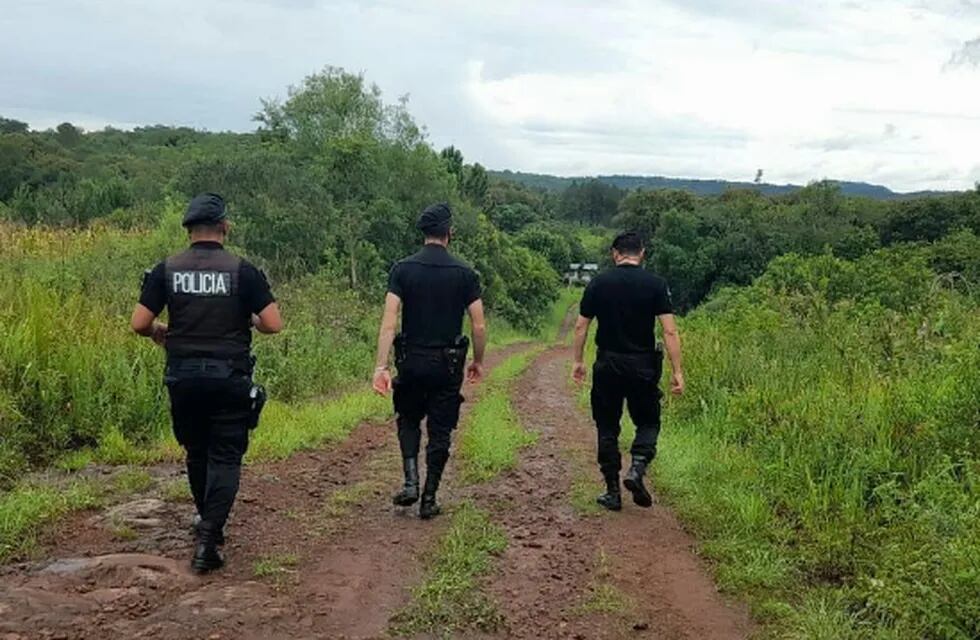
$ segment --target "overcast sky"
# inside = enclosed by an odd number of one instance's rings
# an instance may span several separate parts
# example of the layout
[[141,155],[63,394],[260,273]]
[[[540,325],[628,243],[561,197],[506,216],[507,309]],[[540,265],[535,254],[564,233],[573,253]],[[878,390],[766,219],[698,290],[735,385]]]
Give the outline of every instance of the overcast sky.
[[881,183],[898,190],[971,188],[980,178],[980,0],[858,1],[784,0],[667,0],[588,2],[511,2],[264,0],[23,0],[7,2],[0,13],[0,113],[43,129],[68,120],[87,128],[159,123],[187,125],[214,130],[252,131],[260,97],[284,96],[288,86],[328,64],[364,72],[391,100],[408,93],[410,109],[437,148],[454,143],[468,159],[494,168],[576,175],[621,173],[752,180],[760,167],[767,182],[805,182],[823,177]]

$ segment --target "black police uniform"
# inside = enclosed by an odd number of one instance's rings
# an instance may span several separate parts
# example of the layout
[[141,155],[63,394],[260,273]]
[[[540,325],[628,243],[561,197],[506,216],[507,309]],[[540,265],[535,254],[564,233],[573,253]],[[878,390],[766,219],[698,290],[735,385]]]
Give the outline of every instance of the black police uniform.
[[427,473],[423,495],[423,507],[427,498],[433,500],[449,455],[451,433],[458,423],[460,407],[463,400],[460,392],[468,343],[461,335],[465,310],[481,296],[478,276],[471,268],[455,258],[441,245],[427,244],[417,253],[397,263],[390,273],[388,291],[402,299],[402,331],[396,341],[397,377],[394,382],[394,405],[397,416],[398,434],[403,460],[414,461],[420,448],[422,418],[427,418],[428,443],[426,449]]
[[[169,391],[174,434],[186,451],[186,462],[189,481],[203,530],[210,530],[219,541],[239,487],[241,462],[248,445],[249,430],[257,416],[252,395],[251,316],[275,301],[265,276],[255,266],[228,252],[217,242],[195,242],[189,249],[158,264],[145,278],[139,303],[157,315],[166,307],[170,311],[166,343],[167,359],[165,381]],[[184,226],[195,223],[193,202]]]
[[592,410],[598,433],[598,462],[610,491],[618,492],[618,477],[622,466],[618,443],[624,399],[636,428],[636,434],[631,448],[634,464],[638,463],[640,476],[655,455],[660,426],[660,403],[662,394],[659,388],[663,362],[663,352],[656,342],[655,325],[657,316],[672,313],[669,290],[665,280],[635,265],[621,265],[597,275],[586,288],[580,306],[580,315],[598,319],[596,342],[599,351],[594,365],[591,398]]

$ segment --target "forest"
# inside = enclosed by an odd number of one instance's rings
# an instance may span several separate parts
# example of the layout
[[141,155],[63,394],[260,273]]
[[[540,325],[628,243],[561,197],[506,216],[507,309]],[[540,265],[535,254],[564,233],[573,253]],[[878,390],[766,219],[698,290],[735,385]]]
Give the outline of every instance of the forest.
[[551,338],[578,292],[564,290],[561,277],[570,262],[609,263],[608,245],[616,230],[638,230],[648,241],[647,267],[668,279],[681,322],[691,390],[666,405],[657,486],[698,537],[723,589],[749,602],[754,617],[777,638],[975,638],[980,636],[980,301],[980,190],[883,200],[843,195],[838,184],[818,180],[797,191],[770,195],[743,188],[704,196],[682,189],[626,189],[595,179],[572,180],[560,190],[529,187],[467,160],[462,149],[435,149],[405,100],[390,101],[361,75],[329,67],[289,89],[286,98],[263,100],[251,133],[218,133],[163,125],[87,132],[67,122],[46,132],[0,117],[0,514],[0,560],[23,556],[22,538],[80,503],[31,504],[25,476],[48,469],[75,471],[92,464],[146,464],[174,458],[157,349],[129,334],[127,322],[143,271],[186,242],[179,220],[188,199],[202,191],[220,192],[230,204],[233,246],[268,272],[287,321],[282,340],[257,340],[259,373],[274,398],[268,431],[281,437],[256,444],[258,455],[282,456],[323,440],[310,430],[332,429],[320,408],[334,398],[347,423],[381,415],[387,410],[364,393],[388,270],[419,244],[414,218],[430,202],[449,201],[456,215],[452,248],[479,272],[490,316],[491,342],[497,346]]

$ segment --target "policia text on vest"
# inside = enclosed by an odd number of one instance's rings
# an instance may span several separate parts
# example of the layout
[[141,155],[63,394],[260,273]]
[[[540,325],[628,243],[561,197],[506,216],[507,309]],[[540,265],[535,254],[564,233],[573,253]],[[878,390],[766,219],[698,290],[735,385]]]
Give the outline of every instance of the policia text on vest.
[[[183,219],[191,240],[190,248],[158,264],[145,275],[139,301],[132,316],[132,329],[164,346],[167,354],[164,380],[169,393],[174,434],[186,452],[187,473],[196,508],[195,527],[197,542],[191,566],[201,573],[222,567],[223,559],[218,549],[224,542],[224,528],[239,488],[241,463],[248,446],[249,431],[257,426],[265,392],[251,380],[255,362],[251,354],[252,328],[264,333],[277,333],[282,327],[281,315],[264,274],[248,262],[226,251],[223,244],[230,227],[224,200],[216,194],[205,193],[192,200]],[[165,308],[169,314],[168,326],[156,319]]]
[[[441,513],[435,497],[450,453],[451,434],[458,424],[464,376],[474,383],[482,379],[482,365],[485,348],[485,325],[479,278],[471,268],[451,255],[448,250],[452,237],[452,215],[448,204],[435,204],[423,211],[416,226],[425,239],[421,250],[397,263],[391,271],[379,339],[373,389],[384,396],[392,391],[405,477],[403,488],[391,498],[396,506],[410,506],[420,500],[418,457],[421,444],[421,423],[425,418],[428,435],[426,450],[426,476],[418,514],[425,520]],[[469,366],[465,365],[470,340],[461,335],[464,314],[469,314],[472,328],[473,359]],[[394,342],[398,377],[392,380],[389,370],[389,355]],[[400,311],[402,331],[395,340]]]

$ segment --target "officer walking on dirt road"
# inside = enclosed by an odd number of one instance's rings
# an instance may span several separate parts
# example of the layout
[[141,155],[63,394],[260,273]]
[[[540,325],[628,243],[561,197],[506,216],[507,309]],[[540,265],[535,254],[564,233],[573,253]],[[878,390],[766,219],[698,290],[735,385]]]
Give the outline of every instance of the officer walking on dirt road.
[[[173,428],[177,440],[186,451],[187,473],[198,515],[196,523],[197,544],[191,565],[199,574],[220,568],[224,562],[217,548],[224,543],[224,527],[239,488],[241,462],[247,448],[250,430],[256,426],[265,397],[264,390],[252,383],[254,360],[250,352],[253,327],[263,333],[274,334],[282,329],[281,315],[264,274],[250,263],[226,251],[223,246],[230,227],[224,200],[218,194],[206,193],[193,198],[182,221],[190,236],[191,248],[160,263],[145,275],[141,295],[132,317],[132,329],[164,346],[167,354],[165,381],[170,397]],[[166,306],[170,325],[155,320]]]
[[671,392],[676,395],[683,393],[685,384],[682,367],[680,341],[666,281],[640,267],[646,253],[642,240],[636,233],[626,232],[616,237],[612,246],[612,257],[616,266],[598,275],[587,286],[580,305],[580,315],[575,326],[573,379],[580,384],[586,379],[584,350],[591,319],[599,319],[596,340],[598,351],[593,371],[591,406],[598,433],[598,462],[606,483],[606,493],[598,497],[597,502],[608,510],[619,511],[622,507],[619,479],[621,460],[618,444],[624,399],[637,430],[631,449],[632,463],[622,482],[640,507],[652,507],[652,497],[642,482],[647,468],[654,457],[660,429],[660,381],[664,353],[656,341],[655,324],[659,318],[672,369]]
[[[452,215],[449,205],[441,203],[430,206],[423,211],[416,225],[424,237],[424,245],[419,252],[397,263],[391,271],[379,336],[373,387],[378,394],[387,395],[392,389],[405,479],[403,489],[392,497],[395,505],[410,506],[419,500],[418,455],[421,437],[421,421],[425,417],[428,434],[426,453],[427,472],[419,510],[420,518],[429,519],[441,513],[435,497],[449,456],[452,430],[457,426],[462,398],[460,394],[469,342],[462,334],[464,312],[471,320],[474,356],[465,373],[471,384],[481,380],[485,345],[485,319],[478,276],[472,269],[451,255],[447,248],[452,237]],[[393,343],[398,376],[393,383],[389,368],[389,354]],[[395,336],[400,309],[401,313],[401,333]]]

